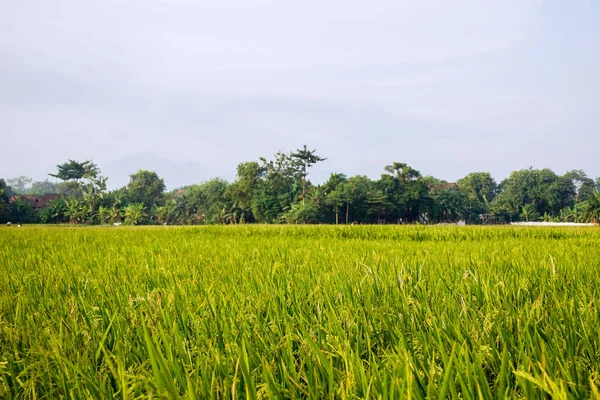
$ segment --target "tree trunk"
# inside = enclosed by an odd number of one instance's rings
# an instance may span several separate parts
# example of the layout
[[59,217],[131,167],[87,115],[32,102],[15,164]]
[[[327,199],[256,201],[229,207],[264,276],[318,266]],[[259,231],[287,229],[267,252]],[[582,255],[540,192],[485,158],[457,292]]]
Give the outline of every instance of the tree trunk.
[[306,166],[304,166],[303,171],[303,178],[302,182],[303,190],[302,197],[303,201],[303,205],[305,205],[306,186],[307,183],[306,180],[307,175],[306,170]]
[[345,220],[346,226],[349,222],[349,203],[347,203],[346,210],[346,216]]
[[336,225],[340,224],[339,223],[339,211],[336,210]]

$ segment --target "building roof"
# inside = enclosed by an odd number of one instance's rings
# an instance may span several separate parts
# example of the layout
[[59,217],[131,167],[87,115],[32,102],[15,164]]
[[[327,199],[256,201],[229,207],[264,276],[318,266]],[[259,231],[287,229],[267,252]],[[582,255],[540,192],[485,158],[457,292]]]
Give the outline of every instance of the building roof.
[[40,209],[45,208],[49,206],[51,201],[56,200],[61,198],[63,196],[60,194],[45,194],[43,195],[17,195],[13,196],[9,199],[9,203],[13,203],[17,197],[20,197],[22,202],[29,204],[35,208]]

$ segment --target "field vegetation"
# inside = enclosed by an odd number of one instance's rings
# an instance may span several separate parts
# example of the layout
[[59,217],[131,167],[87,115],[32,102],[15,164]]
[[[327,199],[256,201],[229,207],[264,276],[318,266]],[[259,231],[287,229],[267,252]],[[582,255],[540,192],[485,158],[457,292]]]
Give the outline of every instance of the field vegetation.
[[0,229],[0,398],[303,398],[462,398],[598,398],[600,385],[600,229],[592,228],[437,227],[405,226],[244,226],[162,227],[73,227],[29,226]]

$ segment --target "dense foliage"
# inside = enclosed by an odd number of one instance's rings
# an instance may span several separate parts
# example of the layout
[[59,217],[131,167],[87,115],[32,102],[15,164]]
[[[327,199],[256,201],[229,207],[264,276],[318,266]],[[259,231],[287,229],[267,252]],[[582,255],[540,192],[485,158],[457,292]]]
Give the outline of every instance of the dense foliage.
[[189,227],[47,227],[1,228],[0,246],[0,398],[359,398],[559,398],[598,398],[600,385],[600,322],[598,288],[600,284],[600,231],[593,228],[310,226],[245,226]]
[[[10,178],[4,186],[5,197],[0,197],[0,222],[8,221],[62,223],[196,224],[287,223],[367,224],[448,223],[463,221],[469,224],[500,223],[515,221],[580,222],[598,222],[600,218],[600,178],[595,181],[578,169],[559,175],[548,169],[527,169],[514,172],[499,184],[486,172],[471,173],[454,183],[449,183],[421,173],[405,163],[394,162],[384,168],[384,172],[377,181],[361,175],[350,177],[334,172],[323,185],[313,185],[309,178],[310,167],[324,159],[305,146],[295,152],[275,154],[274,158],[238,164],[236,181],[231,183],[218,178],[165,193],[165,183],[155,172],[142,170],[131,175],[129,185],[109,193],[106,189],[106,179],[95,164],[89,161],[79,162],[72,160],[57,166],[58,173],[49,175],[62,179],[62,183],[34,182],[25,177]],[[41,208],[31,203],[41,194],[55,194],[56,198]]]

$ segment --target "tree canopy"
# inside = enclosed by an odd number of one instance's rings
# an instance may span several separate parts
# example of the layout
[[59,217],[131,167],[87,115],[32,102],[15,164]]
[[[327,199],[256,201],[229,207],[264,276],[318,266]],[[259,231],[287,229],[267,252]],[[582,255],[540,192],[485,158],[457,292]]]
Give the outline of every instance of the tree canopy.
[[[426,175],[405,162],[395,161],[385,166],[378,180],[363,175],[349,176],[333,172],[322,185],[314,185],[309,178],[309,168],[327,159],[305,146],[290,153],[278,152],[270,158],[262,157],[255,161],[242,162],[238,165],[236,179],[232,182],[216,178],[167,192],[164,180],[154,171],[140,170],[130,175],[130,181],[125,187],[110,191],[106,190],[106,181],[97,165],[89,160],[81,161],[70,160],[57,166],[57,173],[49,175],[63,182],[37,181],[21,176],[0,182],[0,220],[20,220],[54,223],[68,222],[83,223],[237,224],[242,223],[324,223],[339,224],[362,223],[450,223],[460,221],[475,224],[487,222],[538,221],[591,222],[600,220],[600,179],[591,179],[582,170],[571,170],[560,176],[550,169],[524,169],[515,171],[499,183],[487,172],[472,172],[454,182],[448,182]],[[57,195],[39,203],[37,196]]]

